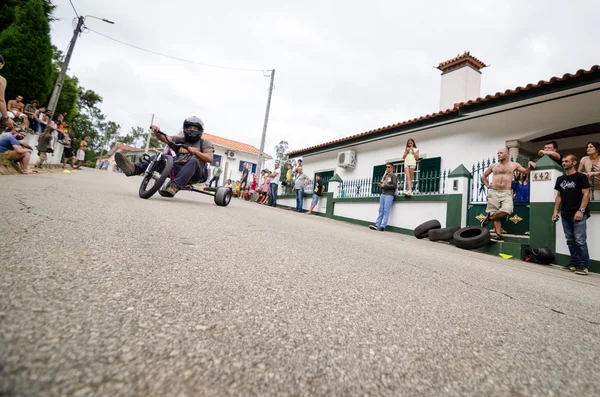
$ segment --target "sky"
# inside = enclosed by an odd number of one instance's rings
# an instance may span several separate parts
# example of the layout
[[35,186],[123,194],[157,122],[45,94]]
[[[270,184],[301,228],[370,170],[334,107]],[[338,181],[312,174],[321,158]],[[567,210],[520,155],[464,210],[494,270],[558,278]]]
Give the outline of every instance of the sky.
[[[82,86],[95,91],[104,98],[101,108],[108,118],[121,125],[123,135],[136,126],[148,127],[154,113],[155,124],[168,133],[178,133],[186,116],[196,115],[205,121],[205,132],[260,147],[269,85],[268,69],[276,69],[275,81],[264,151],[274,156],[274,146],[282,140],[289,142],[289,150],[296,150],[433,113],[439,110],[441,72],[435,66],[466,51],[490,66],[482,71],[482,96],[574,72],[600,63],[597,41],[600,31],[596,16],[600,14],[600,2],[575,0],[568,3],[563,0],[458,0],[454,1],[330,0],[292,2],[264,0],[195,1],[191,0],[72,0],[78,13],[113,20],[114,26],[92,18],[86,18],[86,27],[115,39],[156,52],[196,62],[257,71],[242,71],[202,66],[171,59],[131,48],[90,31],[79,37],[69,67],[69,74],[77,76]],[[75,14],[68,0],[53,0],[57,7],[51,33],[52,43],[65,52],[72,36]]]

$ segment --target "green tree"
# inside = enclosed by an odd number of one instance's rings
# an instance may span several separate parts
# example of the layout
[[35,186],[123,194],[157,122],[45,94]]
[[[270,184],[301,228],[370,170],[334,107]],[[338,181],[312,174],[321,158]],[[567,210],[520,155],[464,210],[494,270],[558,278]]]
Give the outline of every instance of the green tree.
[[52,75],[53,69],[52,58],[53,54],[50,39],[50,26],[47,12],[51,2],[42,0],[28,0],[16,7],[16,17],[14,22],[0,33],[0,46],[6,65],[3,70],[3,75],[8,81],[6,93],[6,98],[12,98],[22,94],[27,102],[35,98],[42,103],[46,103],[50,95],[53,86]]

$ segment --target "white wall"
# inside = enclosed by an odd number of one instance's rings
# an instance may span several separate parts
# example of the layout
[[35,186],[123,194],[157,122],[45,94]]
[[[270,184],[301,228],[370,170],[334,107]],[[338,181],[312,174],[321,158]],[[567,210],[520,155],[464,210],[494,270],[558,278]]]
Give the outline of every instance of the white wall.
[[[597,105],[600,101],[600,90],[589,93],[481,117],[418,131],[414,130],[399,136],[385,138],[378,141],[333,149],[320,153],[303,156],[304,170],[309,176],[318,171],[335,169],[342,179],[372,178],[373,166],[384,164],[388,160],[400,160],[407,141],[411,137],[416,141],[421,157],[441,157],[441,168],[446,169],[453,169],[462,164],[470,170],[474,163],[494,157],[499,149],[506,145],[506,141],[513,140],[527,141],[549,134],[578,126],[600,122],[600,114],[597,110]],[[357,155],[356,169],[336,168],[337,153],[349,149],[356,151]],[[589,136],[577,140],[582,146],[589,140]],[[526,146],[543,148],[543,142]],[[572,146],[565,143],[565,147]]]
[[[446,225],[446,202],[396,202],[392,205],[388,225],[408,229],[413,229],[420,224],[426,221],[433,219],[439,220],[443,227]],[[334,215],[371,222],[375,222],[378,216],[379,202],[336,202],[334,208]]]
[[474,100],[480,96],[481,90],[481,73],[469,66],[465,66],[446,73],[442,74],[441,79],[440,104],[440,110],[452,109],[456,103],[465,102],[469,100]]
[[[322,196],[319,201],[313,212],[316,212],[325,214],[327,205],[327,197]],[[277,203],[278,205],[282,205],[290,207],[295,208],[296,204],[295,198],[279,198],[278,196]],[[309,211],[312,199],[312,196],[308,197],[305,197],[303,201],[303,209]]]
[[[64,148],[63,145],[57,142],[57,133],[56,130],[53,134],[53,138],[51,142],[51,146],[55,152],[52,154],[47,154],[46,164],[50,164],[55,165],[60,164]],[[30,164],[35,164],[39,159],[37,147],[39,138],[39,135],[28,134],[24,141],[34,149],[30,157]]]
[[[586,221],[587,231],[587,240],[590,259],[600,261],[600,212],[592,212],[590,218]],[[556,226],[556,252],[565,255],[570,255],[566,242],[561,222],[560,220]]]

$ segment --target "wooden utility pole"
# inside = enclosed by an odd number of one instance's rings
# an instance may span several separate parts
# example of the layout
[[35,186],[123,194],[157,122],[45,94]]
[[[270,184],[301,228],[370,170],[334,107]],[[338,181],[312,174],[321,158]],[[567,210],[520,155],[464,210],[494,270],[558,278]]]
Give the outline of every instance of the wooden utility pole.
[[[151,136],[154,133],[149,129],[146,145],[145,149],[145,153],[147,154],[149,150],[149,147]],[[154,114],[152,114],[151,125],[151,127],[154,123]]]

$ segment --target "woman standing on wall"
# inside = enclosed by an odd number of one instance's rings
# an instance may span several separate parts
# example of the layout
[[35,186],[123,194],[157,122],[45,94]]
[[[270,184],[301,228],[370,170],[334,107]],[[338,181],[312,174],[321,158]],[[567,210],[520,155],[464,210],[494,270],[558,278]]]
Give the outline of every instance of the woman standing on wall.
[[412,195],[412,184],[414,173],[416,166],[416,162],[419,157],[419,151],[414,140],[415,139],[408,139],[405,150],[403,155],[404,163],[404,168],[406,179],[406,191],[404,191],[404,195],[408,196]]
[[587,156],[583,157],[580,162],[578,171],[586,174],[589,179],[593,194],[593,199],[596,199],[600,198],[600,142],[588,142],[586,149]]

